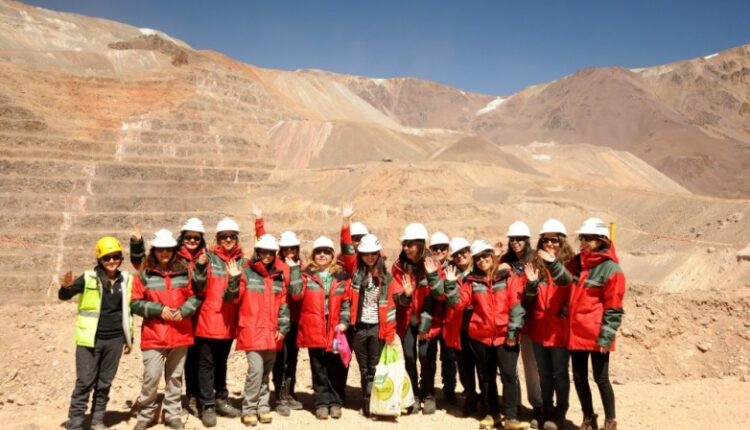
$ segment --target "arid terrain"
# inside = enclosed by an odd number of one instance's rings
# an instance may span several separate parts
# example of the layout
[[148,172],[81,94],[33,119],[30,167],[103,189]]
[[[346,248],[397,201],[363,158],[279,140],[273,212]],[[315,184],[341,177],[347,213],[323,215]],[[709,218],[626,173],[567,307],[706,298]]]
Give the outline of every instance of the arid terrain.
[[[535,233],[545,219],[556,216],[574,231],[586,217],[597,216],[617,224],[616,246],[628,283],[622,337],[612,363],[619,420],[624,428],[737,428],[750,421],[750,262],[736,256],[750,241],[750,45],[670,64],[633,69],[589,69],[509,95],[482,95],[415,78],[378,79],[309,70],[288,71],[258,68],[213,51],[197,50],[162,32],[0,0],[0,311],[0,419],[4,428],[55,429],[63,422],[74,379],[73,304],[56,301],[57,275],[67,269],[79,273],[93,265],[93,243],[107,233],[127,240],[130,221],[140,222],[147,237],[162,226],[174,230],[188,217],[202,217],[211,236],[217,219],[229,214],[239,221],[246,251],[253,237],[251,205],[262,206],[269,233],[292,229],[302,238],[304,252],[318,234],[337,235],[341,204],[352,201],[356,216],[381,238],[391,261],[397,252],[400,232],[408,222],[423,221],[430,231],[498,241],[513,220],[525,220]],[[135,398],[142,368],[138,349],[123,359],[111,398],[112,424],[128,429],[125,402]],[[430,417],[400,417],[398,427],[433,425],[476,427],[476,420],[454,417],[451,411]],[[366,428],[393,428],[394,423],[368,422],[356,416],[358,386],[356,363],[349,380],[353,393],[342,422]],[[323,428],[308,411],[275,421],[272,428],[290,428],[305,424]],[[232,354],[231,388],[236,398],[245,372],[245,357]],[[311,392],[305,352],[299,378],[302,392]],[[574,397],[570,420],[581,419]],[[222,421],[225,428],[242,428],[239,422]]]

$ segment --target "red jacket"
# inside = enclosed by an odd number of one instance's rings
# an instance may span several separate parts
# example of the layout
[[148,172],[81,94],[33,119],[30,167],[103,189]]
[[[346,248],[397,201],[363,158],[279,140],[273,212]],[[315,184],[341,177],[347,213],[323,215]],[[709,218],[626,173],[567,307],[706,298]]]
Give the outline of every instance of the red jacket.
[[[390,344],[395,339],[396,329],[396,305],[394,297],[394,284],[390,282],[390,274],[386,272],[378,276],[373,276],[373,282],[378,290],[378,338]],[[350,321],[352,326],[356,326],[359,321],[364,299],[362,292],[368,286],[364,284],[367,282],[365,271],[361,268],[357,268],[352,276],[350,285],[351,303],[351,317]]]
[[507,272],[490,280],[482,275],[472,272],[462,281],[460,289],[454,284],[449,286],[447,301],[449,305],[455,306],[457,310],[462,310],[467,306],[471,305],[474,309],[469,325],[468,332],[469,337],[488,346],[498,346],[504,344],[507,338],[516,339],[523,325],[525,312],[521,304],[521,296],[523,289],[523,285],[519,276],[513,275],[508,276]]
[[[571,275],[563,265],[557,260],[549,267],[553,277],[574,281],[570,290],[569,317],[569,334],[568,349],[573,350],[598,351],[600,347],[610,347],[611,352],[615,350],[615,335],[621,323],[623,313],[623,299],[626,289],[626,280],[619,266],[614,245],[602,252],[583,252],[575,257],[580,271]],[[577,281],[573,280],[572,275],[577,275]]]
[[[444,308],[445,316],[443,322],[443,326],[442,335],[447,347],[452,348],[457,350],[461,350],[461,331],[463,320],[463,313],[467,310],[464,306],[461,310],[457,307],[449,305],[447,300],[444,304]],[[459,289],[458,293],[460,298],[460,289],[466,289],[471,288],[469,284],[463,284],[463,277],[459,273],[457,281],[454,286],[455,288]],[[447,293],[449,281],[445,281],[446,293],[447,296]]]
[[[412,282],[416,282],[416,287],[410,299],[402,296],[397,304],[396,322],[398,335],[403,337],[413,318],[422,329],[421,321],[423,316],[429,316],[429,312],[424,313],[424,306],[426,298],[430,296],[438,300],[445,300],[444,293],[444,272],[439,262],[434,261],[438,268],[437,272],[421,275],[416,279],[412,278]],[[390,289],[396,294],[403,294],[402,278],[405,273],[401,262],[406,258],[403,252],[394,263],[391,270],[392,277]],[[442,315],[432,314],[432,320],[428,332],[428,339],[438,335],[442,326]],[[425,258],[434,258],[428,254]]]
[[223,299],[229,280],[226,263],[232,260],[237,260],[239,265],[243,264],[244,260],[241,248],[237,247],[228,252],[221,246],[216,246],[207,255],[209,262],[207,270],[207,283],[202,295],[203,303],[199,310],[197,326],[195,335],[199,337],[217,339],[233,339],[236,330],[237,318],[237,310],[234,302],[228,302]]
[[[158,349],[168,349],[192,345],[194,341],[191,315],[196,311],[200,301],[193,293],[187,265],[179,260],[170,271],[162,272],[157,269],[146,269],[139,272],[134,277],[131,298],[131,308],[133,313],[143,317],[141,337],[141,350]],[[164,307],[168,307],[178,309],[183,317],[182,321],[166,321],[161,318],[161,313]]]
[[236,335],[237,342],[236,349],[247,351],[280,350],[284,342],[275,340],[277,331],[285,335],[290,329],[289,311],[286,302],[287,289],[290,282],[299,282],[299,272],[292,267],[291,274],[291,280],[284,277],[284,270],[277,256],[269,271],[260,261],[243,265],[242,272],[238,279],[234,278],[224,299],[237,301],[238,305],[238,319]]
[[523,329],[523,333],[536,343],[546,347],[568,347],[568,341],[569,321],[567,317],[568,300],[570,290],[569,286],[562,286],[555,283],[549,270],[545,270],[541,275],[537,283],[526,282],[525,292],[528,305],[526,319]]
[[297,340],[297,346],[301,348],[323,348],[327,351],[331,351],[336,327],[339,324],[349,325],[350,317],[350,281],[344,271],[334,274],[327,297],[328,309],[326,314],[326,298],[324,284],[312,270],[308,269],[302,272],[302,283],[296,283],[290,287],[292,299],[301,303],[300,325]]

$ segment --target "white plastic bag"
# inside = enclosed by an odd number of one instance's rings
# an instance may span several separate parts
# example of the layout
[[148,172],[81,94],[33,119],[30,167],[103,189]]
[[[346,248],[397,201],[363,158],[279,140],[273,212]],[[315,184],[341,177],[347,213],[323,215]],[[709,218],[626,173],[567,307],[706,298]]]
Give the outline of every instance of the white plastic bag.
[[399,355],[398,351],[395,346],[390,345],[386,345],[381,353],[380,359],[376,369],[370,400],[370,413],[383,416],[392,416],[396,417],[400,415],[401,409],[409,407],[414,403],[414,399],[409,378],[406,373],[404,361]]

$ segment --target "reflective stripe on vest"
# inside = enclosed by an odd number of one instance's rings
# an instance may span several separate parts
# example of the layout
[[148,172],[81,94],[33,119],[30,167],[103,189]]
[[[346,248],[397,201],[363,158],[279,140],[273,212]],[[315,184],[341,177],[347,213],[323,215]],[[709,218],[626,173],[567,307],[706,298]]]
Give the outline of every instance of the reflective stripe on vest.
[[[101,307],[102,288],[95,271],[86,271],[84,274],[84,288],[79,300],[78,313],[76,321],[75,336],[75,344],[86,347],[94,347]],[[132,276],[126,272],[121,272],[122,280],[121,285],[123,305],[122,309],[123,315],[123,331],[127,345],[132,346],[133,320],[130,310],[130,301],[132,286]]]

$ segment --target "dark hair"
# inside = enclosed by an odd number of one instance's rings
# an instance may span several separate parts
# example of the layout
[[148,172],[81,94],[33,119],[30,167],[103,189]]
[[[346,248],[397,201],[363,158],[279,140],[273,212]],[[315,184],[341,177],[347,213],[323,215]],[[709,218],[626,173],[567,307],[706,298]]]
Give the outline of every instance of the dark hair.
[[357,269],[361,269],[365,275],[371,274],[374,276],[382,277],[387,274],[387,270],[385,265],[385,261],[382,255],[377,251],[378,258],[373,266],[372,271],[367,265],[364,261],[361,253],[357,253]]
[[[557,257],[564,265],[575,256],[575,253],[567,240],[567,238],[564,234],[557,233],[557,236],[560,242],[560,251]],[[536,249],[539,250],[545,249],[543,247],[542,236],[540,236],[537,242]]]
[[207,245],[203,233],[189,230],[182,230],[177,240],[178,244],[178,247],[181,247],[183,243],[185,234],[188,232],[194,233],[198,233],[200,236],[199,247],[193,252],[197,253],[202,250],[206,248]]
[[525,237],[523,242],[526,243],[522,252],[524,254],[519,258],[513,250],[510,245],[510,241],[509,240],[507,250],[505,253],[500,259],[500,261],[509,264],[514,270],[518,270],[519,266],[522,270],[524,264],[533,260],[535,255],[534,249],[531,246],[530,239],[529,237]]
[[[149,251],[143,266],[143,270],[155,269],[159,267],[159,264],[156,259],[155,250],[158,248],[152,246]],[[173,270],[178,256],[176,251],[179,249],[179,245],[168,249],[172,249],[172,256],[168,264],[168,269]]]
[[487,250],[482,253],[478,254],[476,257],[482,255],[486,252],[490,254],[492,259],[492,264],[490,268],[489,272],[483,272],[474,261],[475,260],[475,256],[472,256],[471,273],[481,276],[485,276],[489,279],[494,279],[498,272],[498,268],[500,264],[500,261],[492,250]]
[[278,251],[277,254],[278,258],[284,261],[285,257],[282,252],[284,248],[297,248],[297,252],[295,262],[299,263],[302,261],[301,256],[301,249],[299,245],[294,245],[296,246],[283,246],[285,247],[280,246]]
[[403,247],[398,259],[404,272],[417,278],[421,277],[425,274],[424,261],[426,258],[431,256],[431,253],[426,246],[426,241],[419,239],[417,240],[412,240],[418,245],[418,258],[416,262],[411,261],[406,255],[405,251],[403,251]]

